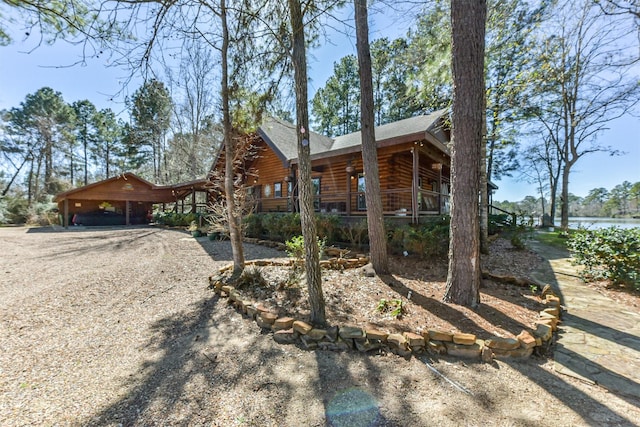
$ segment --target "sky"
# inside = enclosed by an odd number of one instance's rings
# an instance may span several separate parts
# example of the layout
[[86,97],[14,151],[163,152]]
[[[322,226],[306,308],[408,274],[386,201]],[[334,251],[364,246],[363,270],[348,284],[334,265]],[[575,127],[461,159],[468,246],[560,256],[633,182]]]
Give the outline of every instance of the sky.
[[[134,81],[123,87],[129,75],[127,71],[110,66],[108,55],[87,60],[86,64],[69,66],[80,60],[81,48],[64,42],[57,43],[52,46],[43,45],[33,49],[36,43],[33,39],[21,40],[18,35],[12,44],[0,48],[0,110],[19,106],[26,96],[46,86],[62,93],[66,102],[88,99],[99,109],[110,108],[117,114],[125,112],[124,97],[137,89],[142,81]],[[608,129],[599,136],[600,144],[614,146],[626,154],[613,157],[603,153],[594,153],[581,158],[572,169],[569,189],[572,194],[585,197],[591,189],[603,187],[609,190],[625,181],[640,182],[640,118],[629,115],[611,122]],[[337,26],[327,27],[328,39],[308,55],[310,84],[309,89],[310,99],[332,74],[334,63],[347,54],[355,53],[355,39],[353,28]],[[383,12],[373,15],[370,25],[370,40],[384,36],[393,37],[404,36],[411,22],[407,14]],[[526,182],[519,172],[515,172],[513,178],[504,178],[496,183],[499,188],[494,195],[494,201],[518,201],[527,196],[539,196],[534,185]],[[347,22],[353,16],[346,10],[343,15]]]

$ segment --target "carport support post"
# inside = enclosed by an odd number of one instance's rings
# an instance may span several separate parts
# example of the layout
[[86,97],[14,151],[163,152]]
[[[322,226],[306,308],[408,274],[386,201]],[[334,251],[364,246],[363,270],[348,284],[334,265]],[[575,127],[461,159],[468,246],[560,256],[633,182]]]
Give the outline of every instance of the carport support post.
[[68,229],[69,223],[69,218],[68,220],[69,212],[69,204],[68,199],[65,198],[64,202],[63,215],[63,225],[65,229]]
[[126,213],[125,214],[126,219],[125,222],[126,225],[130,225],[130,201],[128,200],[126,200],[125,205],[125,209]]

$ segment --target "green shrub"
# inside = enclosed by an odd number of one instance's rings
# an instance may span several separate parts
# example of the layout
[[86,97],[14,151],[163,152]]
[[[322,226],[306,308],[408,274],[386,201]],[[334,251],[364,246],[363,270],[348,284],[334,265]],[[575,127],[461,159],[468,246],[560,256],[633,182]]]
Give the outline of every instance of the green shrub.
[[282,240],[287,240],[293,237],[302,233],[301,224],[301,218],[299,213],[290,213],[286,214],[280,214],[280,227]]
[[185,227],[189,226],[192,222],[196,221],[197,222],[199,218],[199,215],[195,213],[188,213],[188,214],[173,212],[160,212],[154,215],[154,222],[171,227]]
[[401,254],[406,251],[422,258],[435,257],[442,257],[447,255],[449,242],[449,229],[450,219],[447,215],[431,219],[420,225],[402,224],[398,224],[391,222],[386,223],[386,228],[388,239],[388,246],[391,252],[395,254]]
[[378,303],[376,310],[381,313],[389,313],[391,317],[396,318],[401,318],[406,310],[403,301],[400,299],[393,299],[391,300],[381,299]]
[[522,227],[515,227],[515,229],[511,231],[510,236],[510,242],[514,248],[518,249],[519,250],[524,250],[526,246],[524,241],[525,233],[521,228]]
[[258,214],[249,214],[243,218],[243,220],[245,231],[247,237],[261,238],[264,231],[262,223],[262,216]]
[[610,280],[615,284],[627,286],[640,290],[640,228],[622,229],[614,227],[597,230],[580,229],[569,238],[567,246],[572,253],[576,264],[586,266],[581,273],[584,280]]
[[391,252],[395,254],[400,254],[405,250],[405,243],[409,234],[411,233],[411,227],[405,224],[399,225],[390,223],[386,225],[386,229],[388,240],[388,247]]
[[502,230],[512,225],[512,219],[509,215],[505,214],[490,214],[488,218],[488,234],[492,235],[497,233]]
[[362,244],[368,242],[368,226],[366,217],[355,222],[349,222],[346,224],[344,224],[341,230],[341,235],[340,239],[348,242],[351,246],[358,247]]
[[508,223],[507,225],[503,226],[500,231],[504,232],[505,237],[509,239],[512,246],[518,250],[522,250],[526,248],[525,241],[531,239],[533,236],[533,228],[532,226],[533,222],[532,218],[520,213],[517,215],[517,224]]
[[237,280],[235,286],[238,289],[244,289],[256,287],[261,288],[266,288],[268,284],[263,274],[262,270],[258,267],[254,266],[249,267],[245,268],[240,276]]
[[302,259],[304,256],[304,239],[302,235],[293,237],[285,243],[286,249],[288,256],[298,259]]
[[271,214],[262,214],[262,221],[264,233],[268,239],[273,241],[277,241],[282,239],[282,222],[280,219],[281,215],[275,214],[269,213]]
[[[302,235],[293,236],[293,237],[285,242],[286,251],[289,256],[299,260],[303,259],[305,256],[305,252],[304,239]],[[322,255],[326,246],[326,239],[322,239],[318,238],[317,241],[319,254]]]
[[3,222],[11,224],[23,224],[28,221],[29,215],[28,202],[26,198],[18,197],[10,197],[8,196],[3,199],[4,205],[3,212],[0,216],[5,217]]
[[427,224],[410,229],[405,238],[405,247],[407,251],[414,253],[422,258],[443,257],[447,255],[449,246],[449,228],[448,224]]
[[316,224],[318,237],[319,236],[323,238],[330,244],[334,244],[337,240],[339,235],[339,231],[341,227],[341,221],[339,217],[335,215],[316,215]]

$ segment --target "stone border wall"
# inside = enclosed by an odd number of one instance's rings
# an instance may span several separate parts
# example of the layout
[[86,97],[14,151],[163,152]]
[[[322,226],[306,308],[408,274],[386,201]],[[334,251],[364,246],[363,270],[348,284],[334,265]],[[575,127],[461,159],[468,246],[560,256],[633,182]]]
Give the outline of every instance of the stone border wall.
[[[333,326],[319,329],[301,320],[290,317],[280,317],[275,313],[269,311],[261,302],[248,300],[235,288],[224,283],[220,276],[209,276],[209,283],[214,292],[223,297],[241,313],[257,323],[264,330],[271,331],[275,341],[281,344],[298,344],[309,350],[318,349],[340,351],[353,350],[363,352],[380,352],[389,351],[406,358],[426,352],[436,355],[447,355],[456,357],[478,359],[489,363],[495,358],[529,358],[537,347],[546,350],[552,342],[553,334],[557,329],[562,309],[560,300],[547,284],[542,294],[547,307],[539,313],[539,319],[532,330],[524,330],[515,338],[505,338],[496,336],[486,340],[478,339],[474,334],[464,333],[454,333],[433,329],[420,333],[409,332],[389,334],[383,331],[358,327],[353,325]],[[342,259],[330,259],[322,265],[326,268],[350,268],[361,267],[367,263],[367,259],[346,260]],[[270,265],[270,262],[254,261],[254,265]],[[233,266],[220,269],[221,274]]]

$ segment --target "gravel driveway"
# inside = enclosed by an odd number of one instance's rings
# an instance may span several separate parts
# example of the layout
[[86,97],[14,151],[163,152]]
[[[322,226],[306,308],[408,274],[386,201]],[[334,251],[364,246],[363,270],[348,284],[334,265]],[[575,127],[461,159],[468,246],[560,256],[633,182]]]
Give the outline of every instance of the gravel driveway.
[[[220,426],[239,425],[284,426],[563,425],[631,425],[640,418],[637,400],[620,398],[603,390],[554,373],[546,360],[482,364],[450,359],[403,359],[393,355],[367,356],[355,353],[309,352],[294,346],[282,346],[207,290],[207,276],[232,260],[229,242],[210,242],[205,238],[195,239],[183,232],[150,227],[124,228],[62,229],[0,228],[0,425],[135,425]],[[247,259],[282,257],[283,253],[257,246],[245,245]],[[426,362],[443,375],[436,374]]]

